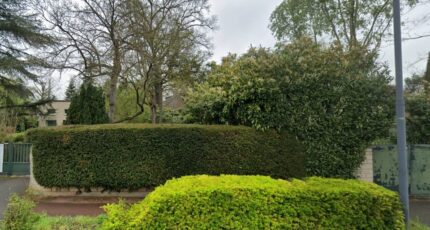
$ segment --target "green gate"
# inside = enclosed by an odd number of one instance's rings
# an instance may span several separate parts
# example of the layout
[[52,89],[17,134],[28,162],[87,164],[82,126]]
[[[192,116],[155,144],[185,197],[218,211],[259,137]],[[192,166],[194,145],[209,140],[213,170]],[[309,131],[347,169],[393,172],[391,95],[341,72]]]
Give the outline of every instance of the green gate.
[[[8,143],[3,145],[3,165],[1,175],[30,175],[30,158],[31,144],[21,143]],[[1,150],[0,153],[1,155]]]
[[[430,197],[430,145],[410,145],[408,148],[409,185],[410,195],[420,197]],[[386,145],[384,146],[377,146],[373,148],[373,160],[374,182],[387,188],[397,191],[398,189],[398,174],[397,153],[395,145]]]

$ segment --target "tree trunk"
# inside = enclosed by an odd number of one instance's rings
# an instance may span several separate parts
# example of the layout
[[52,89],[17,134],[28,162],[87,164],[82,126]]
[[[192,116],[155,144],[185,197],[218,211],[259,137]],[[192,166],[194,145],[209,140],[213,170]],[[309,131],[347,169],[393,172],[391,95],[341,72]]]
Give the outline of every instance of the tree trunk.
[[357,7],[356,0],[349,0],[349,8],[350,6],[349,13],[349,27],[350,31],[349,38],[349,45],[350,49],[356,46],[357,44],[357,28],[356,23],[358,15],[357,14]]
[[117,78],[112,77],[110,82],[109,95],[109,110],[108,114],[110,123],[113,123],[115,120],[116,100],[116,96],[117,86],[116,88],[117,82]]
[[163,87],[161,82],[160,82],[155,85],[155,92],[156,102],[158,113],[158,123],[163,123]]
[[121,72],[121,60],[119,46],[118,44],[114,44],[114,54],[112,70],[110,78],[109,97],[109,110],[108,114],[110,123],[116,122],[115,121],[116,101],[117,91],[117,87],[119,76]]
[[152,124],[156,124],[157,122],[157,99],[155,93],[154,93],[151,99],[151,118]]

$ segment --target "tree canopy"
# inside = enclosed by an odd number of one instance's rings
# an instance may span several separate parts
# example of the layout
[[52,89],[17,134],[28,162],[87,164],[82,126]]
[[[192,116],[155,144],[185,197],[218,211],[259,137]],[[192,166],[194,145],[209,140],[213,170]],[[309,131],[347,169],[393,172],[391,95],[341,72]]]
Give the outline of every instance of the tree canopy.
[[81,86],[78,94],[76,94],[72,97],[70,106],[67,112],[66,124],[99,124],[108,123],[109,120],[106,112],[105,97],[104,99],[103,89],[94,85],[92,81],[87,79]]
[[[313,37],[315,41],[329,41],[329,43],[335,41],[348,47],[357,46],[361,46],[365,48],[375,50],[379,49],[381,42],[384,37],[390,30],[390,26],[392,22],[392,0],[328,0],[324,1],[304,0],[285,0],[272,12],[270,28],[275,36],[279,41],[290,40],[294,40],[306,36]],[[414,6],[418,1],[416,0],[408,0],[404,6]]]
[[27,2],[20,0],[0,1],[0,105],[14,105],[16,101],[13,99],[17,97],[26,98],[32,96],[32,92],[28,87],[28,81],[37,82],[39,77],[34,70],[39,67],[47,66],[45,61],[37,57],[30,52],[30,48],[39,48],[52,43],[52,39],[43,32],[39,23],[34,16],[28,13]]
[[373,53],[358,48],[347,51],[336,45],[325,48],[307,39],[303,39],[281,47],[273,50],[251,48],[249,52],[239,57],[234,55],[227,56],[220,65],[215,66],[209,76],[208,81],[197,86],[186,98],[186,115],[189,121],[213,124],[237,124],[251,126],[263,130],[271,128],[289,132],[305,143],[308,155],[307,167],[311,175],[328,176],[353,177],[355,171],[362,161],[364,150],[374,139],[381,137],[386,137],[393,121],[392,92],[389,86],[390,78],[385,66],[375,65]]

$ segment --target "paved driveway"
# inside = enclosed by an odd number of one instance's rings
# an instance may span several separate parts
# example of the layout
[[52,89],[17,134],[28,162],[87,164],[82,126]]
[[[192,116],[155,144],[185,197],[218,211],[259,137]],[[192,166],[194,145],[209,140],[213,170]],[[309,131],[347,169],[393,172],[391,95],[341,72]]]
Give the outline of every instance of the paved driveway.
[[3,216],[3,214],[7,206],[7,202],[11,194],[15,193],[20,194],[20,195],[24,193],[28,186],[29,181],[29,177],[0,177],[0,220]]

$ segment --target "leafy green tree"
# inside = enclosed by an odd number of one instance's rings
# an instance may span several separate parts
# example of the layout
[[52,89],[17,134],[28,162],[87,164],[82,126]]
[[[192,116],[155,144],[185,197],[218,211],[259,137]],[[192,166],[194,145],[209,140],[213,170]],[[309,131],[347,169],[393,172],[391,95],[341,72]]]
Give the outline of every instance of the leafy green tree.
[[14,106],[16,101],[13,99],[17,97],[26,98],[32,97],[32,92],[27,86],[26,82],[30,81],[37,82],[39,76],[32,71],[36,67],[43,67],[47,65],[43,60],[33,55],[29,52],[29,48],[39,48],[52,43],[52,41],[50,37],[42,33],[40,26],[34,15],[28,13],[27,5],[27,1],[23,0],[9,0],[5,1],[0,1],[0,99],[1,106]]
[[[377,50],[380,46],[382,40],[389,30],[392,20],[392,0],[327,0],[323,1],[305,0],[284,0],[272,13],[270,27],[277,39],[281,41],[286,40],[294,40],[305,36],[313,37],[315,41],[327,41],[331,42],[335,41],[348,47],[352,47],[358,45],[370,49]],[[403,6],[412,6],[416,4],[418,0],[407,0]]]
[[430,53],[429,53],[427,61],[427,66],[426,71],[424,75],[424,79],[428,82],[430,82]]
[[405,94],[408,96],[412,95],[416,95],[423,94],[425,89],[424,78],[421,76],[417,74],[415,74],[409,78],[406,78],[405,81]]
[[393,121],[392,92],[389,86],[390,78],[385,66],[374,66],[375,55],[358,47],[345,52],[340,45],[325,48],[306,38],[285,46],[279,46],[276,50],[252,49],[246,54],[240,57],[230,56],[225,59],[222,64],[214,68],[207,82],[199,85],[186,99],[187,116],[189,120],[204,123],[220,123],[248,125],[262,130],[272,128],[286,131],[297,136],[307,146],[307,168],[310,175],[351,178],[363,159],[364,150],[375,138],[386,137]]
[[405,80],[406,84],[405,92],[406,98],[406,111],[407,131],[407,135],[408,143],[413,144],[430,144],[430,75],[430,54],[429,57],[426,71],[425,71],[424,75],[418,75],[416,74],[411,77]]
[[272,55],[269,50],[262,48],[251,48],[248,53],[241,57],[234,55],[226,56],[219,66],[214,66],[211,73],[208,77],[207,81],[196,86],[194,90],[190,91],[186,99],[187,111],[186,120],[189,122],[200,122],[213,124],[249,125],[264,130],[270,128],[279,128],[283,125],[278,122],[282,117],[285,112],[284,106],[285,100],[280,90],[279,81],[279,75],[274,74]]
[[78,94],[74,95],[71,100],[71,103],[67,113],[66,124],[97,124],[108,123],[109,121],[108,115],[106,111],[105,99],[102,88],[94,86],[91,80],[86,80],[81,86]]
[[406,109],[407,113],[406,117],[407,125],[407,138],[409,144],[430,144],[430,100],[422,94],[420,95],[408,96],[406,100]]

